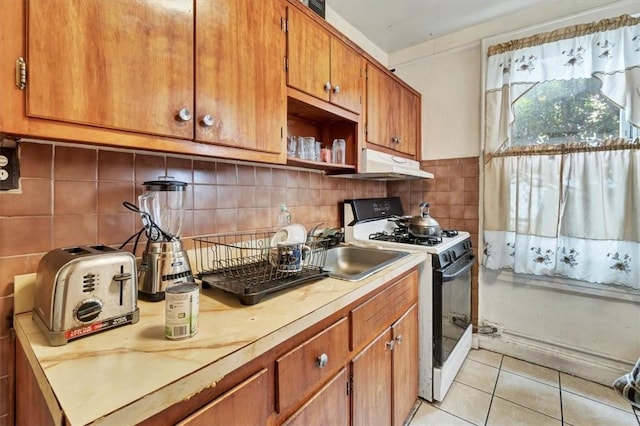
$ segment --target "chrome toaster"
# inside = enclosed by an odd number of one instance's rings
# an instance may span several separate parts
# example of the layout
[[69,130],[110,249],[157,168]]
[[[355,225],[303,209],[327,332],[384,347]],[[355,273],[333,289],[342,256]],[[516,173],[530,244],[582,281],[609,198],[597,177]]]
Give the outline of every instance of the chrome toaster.
[[45,254],[39,263],[36,276],[33,318],[45,335],[52,346],[64,345],[70,340],[122,325],[136,323],[139,319],[139,309],[137,305],[137,275],[135,258],[131,253],[101,245],[79,246],[55,249]]

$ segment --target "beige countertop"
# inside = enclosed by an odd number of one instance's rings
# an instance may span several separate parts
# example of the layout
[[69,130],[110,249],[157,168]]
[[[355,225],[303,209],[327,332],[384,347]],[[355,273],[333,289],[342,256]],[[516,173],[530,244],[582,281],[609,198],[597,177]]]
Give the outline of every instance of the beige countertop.
[[[51,347],[31,317],[31,312],[17,307],[14,322],[17,338],[21,343],[55,419],[61,419],[63,414],[74,426],[95,422],[120,425],[136,423],[215,384],[227,374],[421,263],[426,257],[425,253],[415,252],[359,283],[328,278],[274,293],[252,306],[242,306],[234,296],[212,289],[204,289],[200,298],[200,320],[198,333],[190,339],[171,341],[164,338],[164,302],[154,303],[139,301],[140,319],[138,323],[120,327],[72,341],[63,346]],[[35,273],[16,281],[16,306],[33,306],[24,300],[30,300]]]

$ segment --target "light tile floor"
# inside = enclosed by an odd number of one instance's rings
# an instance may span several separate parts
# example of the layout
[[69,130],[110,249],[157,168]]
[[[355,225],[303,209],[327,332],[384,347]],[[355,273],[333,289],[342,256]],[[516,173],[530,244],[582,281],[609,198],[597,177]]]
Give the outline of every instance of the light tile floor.
[[639,426],[631,408],[613,389],[547,368],[526,362],[504,355],[480,349],[471,351],[443,401],[432,403],[423,400],[410,422],[409,426],[454,426],[458,425],[519,426],[569,425],[574,426]]

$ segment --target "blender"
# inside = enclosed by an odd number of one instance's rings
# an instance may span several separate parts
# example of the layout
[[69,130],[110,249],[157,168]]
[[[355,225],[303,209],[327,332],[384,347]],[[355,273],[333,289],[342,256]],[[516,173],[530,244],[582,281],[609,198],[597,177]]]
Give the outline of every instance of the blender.
[[142,261],[138,271],[138,294],[141,299],[152,301],[164,300],[165,289],[170,285],[185,282],[194,281],[188,257],[179,237],[185,212],[186,183],[162,177],[158,180],[143,182],[145,192],[138,197],[140,213],[147,237],[147,243],[142,256]]

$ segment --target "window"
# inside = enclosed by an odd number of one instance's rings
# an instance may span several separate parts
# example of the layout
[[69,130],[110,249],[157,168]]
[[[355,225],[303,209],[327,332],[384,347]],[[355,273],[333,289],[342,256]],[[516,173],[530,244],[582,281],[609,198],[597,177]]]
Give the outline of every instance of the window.
[[590,23],[489,47],[485,100],[485,164],[483,237],[485,242],[483,265],[494,270],[506,268],[525,274],[566,277],[575,280],[628,287],[640,291],[640,186],[640,140],[636,140],[640,123],[640,19],[626,16]]
[[588,79],[578,79],[540,82],[518,99],[513,106],[515,120],[512,126],[511,146],[518,146],[540,144],[558,144],[570,142],[592,142],[625,136],[621,128],[621,109],[601,94],[602,82],[593,76]]

